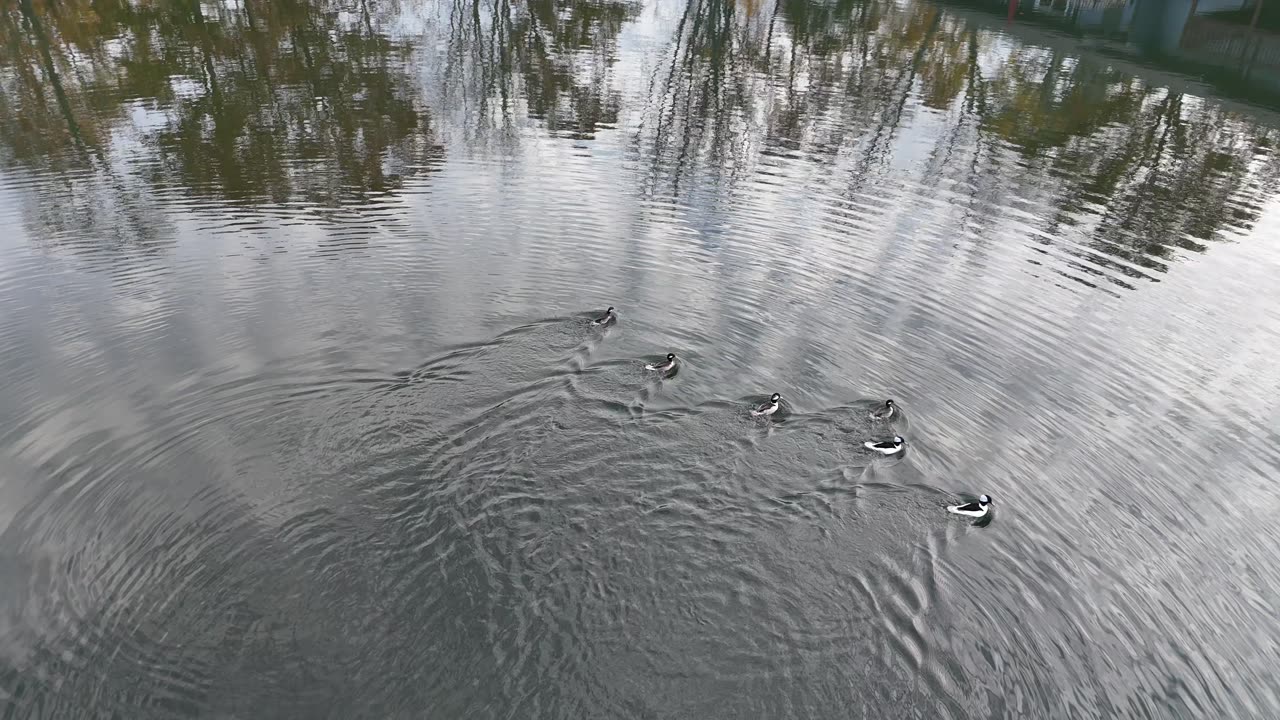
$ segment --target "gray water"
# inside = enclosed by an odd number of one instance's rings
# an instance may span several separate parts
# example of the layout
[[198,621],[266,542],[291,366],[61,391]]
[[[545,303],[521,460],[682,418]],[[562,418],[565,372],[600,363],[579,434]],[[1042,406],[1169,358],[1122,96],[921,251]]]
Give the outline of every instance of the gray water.
[[[1280,122],[1272,110],[1150,62],[1120,59],[992,12],[927,3],[676,0],[425,4],[376,0],[215,3],[22,0],[0,11],[0,644],[0,718],[1272,718],[1280,716],[1277,491],[1280,310]],[[990,524],[975,527],[943,507],[985,491],[996,499]],[[896,431],[908,439],[903,457],[873,457],[861,442]],[[891,428],[871,423],[867,412],[888,397],[904,411]],[[669,379],[642,368],[671,350],[682,364]],[[762,420],[747,409],[779,391],[784,411]],[[619,323],[601,331],[588,318],[617,305]]]

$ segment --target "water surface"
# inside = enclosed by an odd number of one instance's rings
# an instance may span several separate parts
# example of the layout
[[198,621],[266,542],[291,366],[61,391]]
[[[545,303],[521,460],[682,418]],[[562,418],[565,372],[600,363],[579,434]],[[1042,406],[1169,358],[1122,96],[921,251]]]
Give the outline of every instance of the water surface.
[[[320,0],[150,3],[19,0],[0,13],[0,714],[2,718],[626,717],[773,718],[1275,717],[1280,713],[1277,507],[1280,307],[1280,119],[1263,104],[1147,61],[1125,60],[994,11],[917,1],[411,3]],[[974,528],[942,507],[980,491],[997,499],[992,523]],[[908,437],[903,458],[876,459],[860,443],[891,431]],[[871,424],[867,410],[891,396],[905,412],[892,429]],[[785,397],[781,416],[753,420],[746,409],[776,391]],[[663,380],[642,367],[673,350],[680,372]],[[603,332],[588,319],[613,304],[621,322]]]

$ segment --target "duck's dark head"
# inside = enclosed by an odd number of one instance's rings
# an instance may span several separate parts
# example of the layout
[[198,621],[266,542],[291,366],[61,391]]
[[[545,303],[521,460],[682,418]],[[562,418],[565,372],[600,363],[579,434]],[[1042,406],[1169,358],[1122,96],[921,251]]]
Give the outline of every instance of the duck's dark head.
[[668,353],[666,357],[667,361],[674,361],[676,357],[674,353]]
[[770,403],[778,403],[780,400],[780,394],[774,393],[770,398]]
[[979,498],[979,503],[982,505],[987,505],[991,503],[991,499],[987,494],[982,494]]
[[899,436],[895,436],[894,439],[894,443],[900,445],[904,443],[905,441],[903,437]]
[[606,311],[605,315],[610,315],[614,313],[615,309],[613,306],[609,306]]
[[895,404],[893,400],[889,399],[885,401],[885,406],[888,408],[892,408]]

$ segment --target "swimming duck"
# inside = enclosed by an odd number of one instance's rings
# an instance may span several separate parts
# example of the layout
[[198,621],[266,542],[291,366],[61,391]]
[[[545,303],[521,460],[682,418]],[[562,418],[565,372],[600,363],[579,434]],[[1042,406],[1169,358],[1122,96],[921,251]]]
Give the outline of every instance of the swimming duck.
[[990,509],[991,500],[988,495],[984,494],[979,497],[978,501],[964,504],[947,506],[948,512],[955,514],[978,518],[986,517]]
[[768,402],[762,404],[752,409],[751,412],[753,416],[769,416],[777,412],[780,406],[780,394],[774,393],[770,398]]
[[878,421],[888,421],[896,415],[896,405],[892,399],[887,399],[881,407],[871,412],[871,419]]
[[664,363],[652,364],[646,364],[645,366],[646,370],[655,371],[665,373],[670,371],[675,368],[676,362],[676,355],[673,353],[668,353]]
[[905,439],[899,436],[896,436],[890,440],[876,441],[868,441],[864,443],[864,447],[887,456],[900,453],[905,448]]
[[609,306],[603,315],[592,320],[592,324],[598,326],[605,326],[610,325],[617,321],[617,315],[616,315],[614,306]]

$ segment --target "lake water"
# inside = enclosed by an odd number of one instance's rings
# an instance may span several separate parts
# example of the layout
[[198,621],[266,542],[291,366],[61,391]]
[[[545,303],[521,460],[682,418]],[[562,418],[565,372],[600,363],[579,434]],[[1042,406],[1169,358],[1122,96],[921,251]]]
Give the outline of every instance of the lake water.
[[[528,0],[517,2],[17,0],[0,17],[0,718],[1280,718],[1280,484],[1280,119],[1264,102],[1022,22],[1007,25],[1001,9],[914,2]],[[945,513],[945,505],[986,492],[995,500],[985,526]],[[898,432],[908,444],[902,457],[874,457],[861,443]],[[776,391],[784,398],[778,415],[753,419],[746,410]],[[903,409],[890,428],[867,414],[888,397]],[[681,364],[667,379],[642,367],[670,351]],[[602,330],[588,320],[612,304],[620,321]]]

